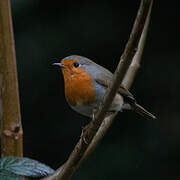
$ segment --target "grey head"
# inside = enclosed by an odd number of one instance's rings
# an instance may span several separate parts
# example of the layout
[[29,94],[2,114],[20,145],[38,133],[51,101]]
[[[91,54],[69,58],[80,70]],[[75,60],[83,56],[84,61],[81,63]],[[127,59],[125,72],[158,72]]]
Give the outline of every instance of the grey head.
[[72,56],[68,56],[62,59],[63,60],[74,60],[80,64],[81,68],[82,68],[86,71],[89,72],[87,73],[94,77],[94,80],[97,76],[100,77],[98,76],[106,77],[106,79],[108,75],[108,80],[110,78],[111,80],[112,76],[112,73],[108,70],[101,66],[97,64],[91,60],[85,57],[77,55],[70,55]]
[[85,57],[77,55],[72,55],[68,56],[62,59],[63,60],[74,60],[78,62],[82,65],[86,64],[87,65],[93,64],[95,63],[91,60]]

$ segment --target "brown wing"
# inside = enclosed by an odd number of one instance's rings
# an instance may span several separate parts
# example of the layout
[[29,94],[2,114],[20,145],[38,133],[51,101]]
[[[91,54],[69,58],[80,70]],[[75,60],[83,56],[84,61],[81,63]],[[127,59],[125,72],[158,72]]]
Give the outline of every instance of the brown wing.
[[[135,99],[132,94],[127,90],[129,89],[127,89],[121,85],[119,88],[118,93],[123,96],[124,100],[124,102],[130,104],[132,108],[133,109],[138,113],[141,115],[142,115],[149,119],[156,119],[156,117],[141,106],[137,104]],[[110,86],[110,82],[112,81],[113,74],[109,71],[107,69],[103,69],[102,73],[98,75],[96,75],[96,79],[95,79],[97,83],[107,88]]]
[[[125,99],[127,102],[128,103],[132,104],[133,103],[134,104],[135,102],[135,98],[133,96],[126,88],[121,85],[119,88],[118,93],[122,95]],[[106,79],[105,80],[101,78],[101,79],[97,77],[96,80],[96,82],[107,88],[110,86],[110,81],[112,80]]]

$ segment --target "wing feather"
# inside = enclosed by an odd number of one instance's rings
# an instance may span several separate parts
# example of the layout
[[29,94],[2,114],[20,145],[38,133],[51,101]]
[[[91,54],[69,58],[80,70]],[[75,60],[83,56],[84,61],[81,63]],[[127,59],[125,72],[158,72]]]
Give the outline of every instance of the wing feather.
[[[135,98],[134,97],[125,87],[121,85],[119,88],[118,93],[123,96],[128,103],[133,103],[135,102]],[[96,77],[96,82],[103,86],[107,88],[111,85],[110,84],[112,77],[110,80],[110,78],[106,76],[106,78],[102,78]]]

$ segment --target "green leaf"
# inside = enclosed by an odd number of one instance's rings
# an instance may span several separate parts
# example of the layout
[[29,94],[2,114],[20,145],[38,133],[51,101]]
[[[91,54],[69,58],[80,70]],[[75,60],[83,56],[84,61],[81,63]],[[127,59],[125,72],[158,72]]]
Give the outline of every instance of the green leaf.
[[17,175],[8,171],[4,170],[0,170],[0,180],[22,180],[22,178],[21,178]]
[[19,175],[33,177],[37,177],[46,176],[53,173],[54,171],[54,170],[47,166],[35,160],[34,160],[27,158],[16,157],[8,156],[10,157],[5,157],[0,159],[0,171],[3,170],[10,171],[12,173]]

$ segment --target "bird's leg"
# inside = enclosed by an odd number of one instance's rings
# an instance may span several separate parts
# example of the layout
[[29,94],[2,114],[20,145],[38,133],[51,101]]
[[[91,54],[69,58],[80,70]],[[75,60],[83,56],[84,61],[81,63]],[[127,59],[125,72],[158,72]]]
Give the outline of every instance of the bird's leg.
[[85,132],[88,128],[88,125],[86,125],[86,126],[82,128],[82,132],[80,137],[85,143],[86,144],[88,145],[88,143],[85,137],[84,136]]
[[[85,137],[84,136],[85,132],[88,128],[88,125],[86,125],[86,126],[82,128],[82,131],[81,136],[80,136],[85,143],[88,144],[88,143]],[[95,114],[97,110],[98,109],[94,108],[92,114],[92,122],[94,122],[95,118]]]
[[96,107],[95,109],[94,107],[92,114],[92,121],[96,120],[95,119],[95,114],[97,111]]

